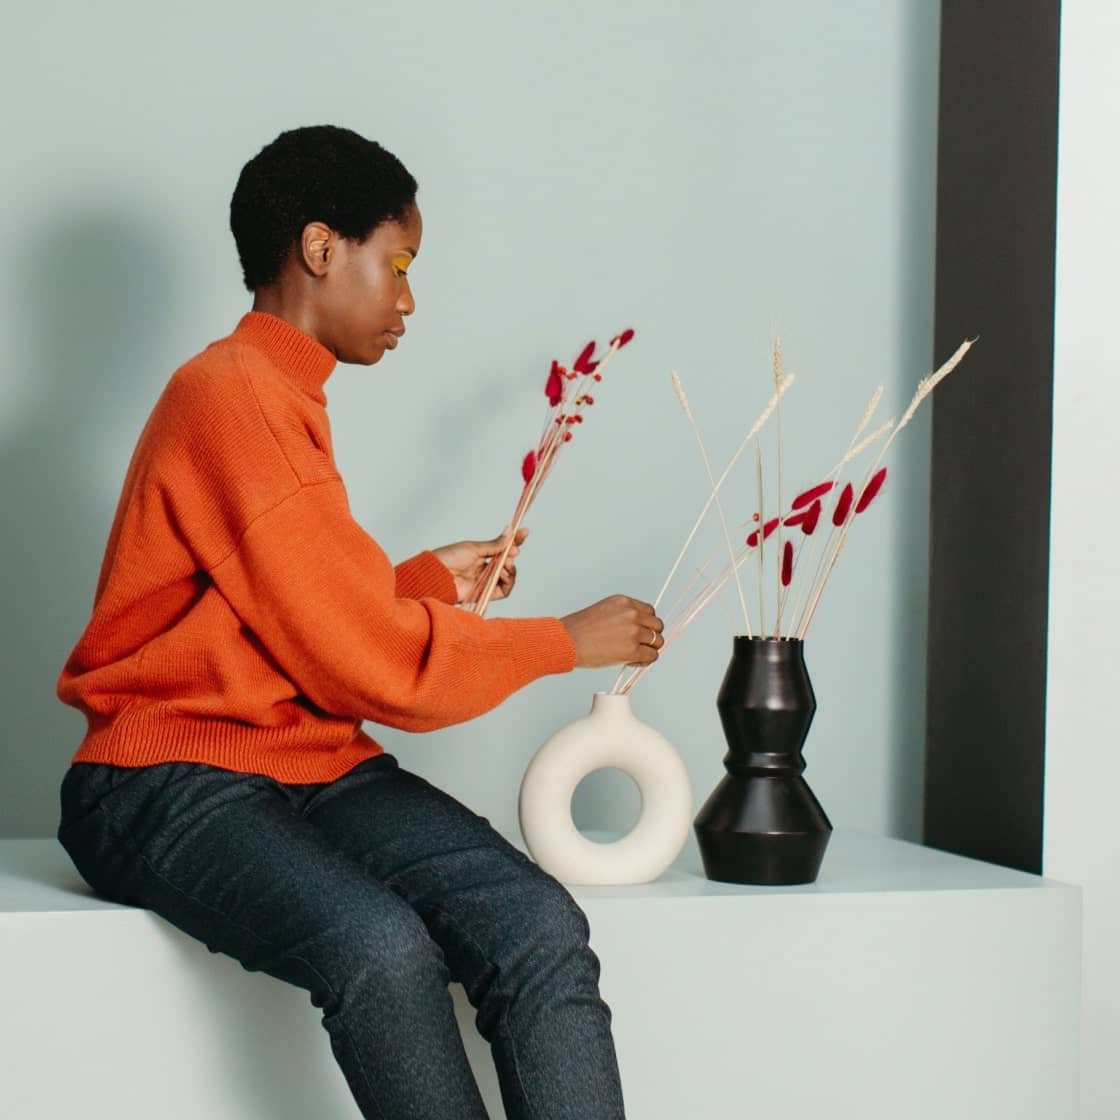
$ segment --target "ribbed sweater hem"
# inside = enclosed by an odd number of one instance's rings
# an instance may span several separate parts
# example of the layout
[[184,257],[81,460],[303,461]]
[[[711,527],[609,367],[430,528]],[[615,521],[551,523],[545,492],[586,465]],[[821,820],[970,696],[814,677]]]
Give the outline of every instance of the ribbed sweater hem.
[[137,712],[122,712],[101,728],[93,725],[72,759],[72,763],[104,763],[124,767],[142,767],[168,762],[200,763],[237,772],[260,774],[288,784],[332,782],[363,761],[383,753],[383,748],[361,730],[355,732],[351,723],[340,724],[336,729],[325,723],[321,742],[309,742],[308,726],[264,728],[218,719],[206,719],[167,711],[153,705]]

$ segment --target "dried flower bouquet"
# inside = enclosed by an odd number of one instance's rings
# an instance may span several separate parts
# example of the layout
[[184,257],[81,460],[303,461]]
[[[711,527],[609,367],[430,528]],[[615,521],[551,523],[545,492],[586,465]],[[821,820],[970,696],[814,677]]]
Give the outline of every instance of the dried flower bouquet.
[[612,338],[602,358],[594,358],[596,344],[594,340],[586,344],[569,369],[553,359],[545,385],[548,407],[540,436],[535,446],[524,457],[521,468],[523,487],[506,535],[508,540],[501,554],[492,559],[464,603],[465,607],[480,615],[485,614],[518,531],[564,447],[572,440],[574,428],[584,422],[584,411],[594,405],[598,384],[603,380],[603,372],[616,353],[633,339],[635,331],[629,328]]
[[[657,609],[705,517],[715,503],[729,562],[715,576],[707,575],[711,555],[666,613],[664,654],[728,582],[735,580],[747,637],[755,637],[739,570],[758,556],[759,634],[777,640],[804,639],[855,518],[863,514],[883,489],[888,469],[880,464],[900,432],[908,425],[920,405],[962,360],[975,340],[964,342],[950,358],[931,375],[921,380],[902,419],[887,421],[865,436],[883,395],[882,385],[875,391],[841,459],[822,481],[799,491],[786,508],[782,501],[780,403],[795,377],[783,373],[780,341],[775,342],[773,364],[774,394],[717,481],[678,374],[673,372],[673,385],[699,446],[712,490],[654,603]],[[741,546],[734,547],[718,493],[731,471],[753,440],[756,460],[757,510],[739,529],[753,526]],[[765,511],[760,433],[772,416],[778,421],[777,509],[782,512],[768,516]],[[773,628],[766,625],[764,579],[767,542],[775,538],[776,605]],[[846,467],[886,436],[885,441],[859,483],[840,481]],[[650,667],[623,667],[611,692],[627,694]]]

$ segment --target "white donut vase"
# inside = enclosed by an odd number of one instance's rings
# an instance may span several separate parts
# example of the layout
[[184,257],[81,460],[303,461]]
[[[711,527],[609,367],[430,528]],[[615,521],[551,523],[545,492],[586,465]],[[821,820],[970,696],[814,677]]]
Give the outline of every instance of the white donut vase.
[[[692,787],[684,763],[670,743],[654,729],[636,719],[626,695],[599,692],[594,695],[590,714],[561,729],[540,747],[525,772],[519,794],[519,822],[523,838],[535,862],[561,882],[576,885],[638,884],[655,880],[678,856],[687,838],[693,817]],[[637,785],[642,799],[639,820],[628,834],[612,843],[598,843],[585,838],[575,826],[571,813],[572,795],[585,776],[601,768],[615,768],[627,774]]]

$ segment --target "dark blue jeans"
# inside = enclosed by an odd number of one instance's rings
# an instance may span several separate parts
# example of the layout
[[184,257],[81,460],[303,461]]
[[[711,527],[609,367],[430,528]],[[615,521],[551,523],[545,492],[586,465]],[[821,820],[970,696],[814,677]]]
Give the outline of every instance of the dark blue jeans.
[[59,838],[88,884],[107,898],[150,909],[211,949],[307,990],[322,1014],[335,1055],[364,1117],[382,1120],[469,1120],[487,1115],[464,1051],[448,989],[449,980],[461,982],[477,1013],[476,1027],[491,1046],[508,1120],[612,1120],[625,1115],[608,1010],[598,991],[599,962],[590,948],[587,918],[566,890],[495,832],[488,822],[382,753],[333,782],[298,786],[196,764],[171,763],[133,769],[91,764],[71,765],[62,785]]

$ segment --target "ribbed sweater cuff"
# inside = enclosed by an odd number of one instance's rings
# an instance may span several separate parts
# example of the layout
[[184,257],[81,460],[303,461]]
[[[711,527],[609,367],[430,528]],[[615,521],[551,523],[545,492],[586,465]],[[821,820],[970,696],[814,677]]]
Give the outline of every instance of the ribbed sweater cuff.
[[559,619],[551,617],[492,620],[487,625],[509,628],[509,637],[512,647],[512,664],[520,686],[545,675],[566,673],[576,668],[576,653],[574,644],[566,628]]
[[399,598],[421,599],[431,597],[452,605],[457,602],[458,596],[454,578],[449,570],[433,552],[426,550],[396,566],[396,593]]

